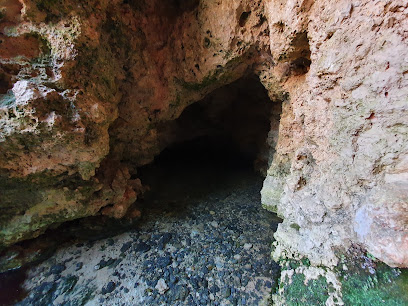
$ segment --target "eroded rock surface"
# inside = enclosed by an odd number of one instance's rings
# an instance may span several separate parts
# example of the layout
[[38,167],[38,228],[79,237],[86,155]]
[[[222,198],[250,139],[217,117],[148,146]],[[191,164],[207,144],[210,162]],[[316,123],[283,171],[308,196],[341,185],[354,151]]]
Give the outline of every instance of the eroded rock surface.
[[0,242],[2,248],[39,235],[49,228],[69,220],[100,214],[120,218],[143,191],[142,183],[137,177],[136,168],[151,162],[168,144],[172,124],[187,106],[202,99],[215,90],[250,74],[255,74],[268,92],[271,103],[282,103],[280,123],[274,117],[268,139],[270,165],[262,191],[263,205],[285,218],[276,234],[275,258],[307,256],[312,264],[337,265],[336,249],[341,252],[353,243],[360,244],[375,256],[392,266],[408,267],[407,103],[408,91],[408,6],[403,0],[365,1],[297,1],[259,0],[175,1],[78,1],[15,0],[1,2],[0,13],[1,48],[0,55],[0,143],[1,223]]
[[[288,44],[280,44],[291,37],[298,38],[297,33],[307,32],[311,63],[310,69],[302,79],[294,77],[287,80],[284,86],[290,94],[290,102],[284,105],[276,156],[264,184],[263,201],[266,206],[274,207],[284,219],[275,236],[278,242],[274,256],[279,257],[286,252],[305,255],[315,264],[333,265],[338,261],[334,250],[347,248],[353,243],[360,243],[376,257],[390,265],[404,267],[408,266],[407,195],[406,165],[407,139],[407,56],[407,5],[397,1],[374,2],[366,1],[296,1],[284,4],[279,1],[271,1],[268,5],[272,57],[286,56],[290,59],[293,52]],[[285,71],[287,64],[278,64],[273,71]]]

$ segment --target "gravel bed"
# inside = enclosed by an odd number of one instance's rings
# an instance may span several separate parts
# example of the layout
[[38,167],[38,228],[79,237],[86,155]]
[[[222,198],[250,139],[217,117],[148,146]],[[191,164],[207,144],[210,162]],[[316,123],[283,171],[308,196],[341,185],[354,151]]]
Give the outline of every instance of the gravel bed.
[[270,259],[270,247],[279,219],[273,214],[262,209],[259,194],[263,178],[246,169],[219,175],[203,188],[202,180],[209,181],[213,173],[203,166],[201,178],[191,179],[190,170],[177,174],[185,179],[171,179],[171,167],[159,182],[151,182],[154,192],[142,204],[147,207],[142,220],[135,228],[121,235],[97,241],[77,244],[61,249],[53,256],[39,265],[30,269],[24,286],[30,294],[18,305],[204,305],[256,305],[265,304],[279,272],[279,266]]

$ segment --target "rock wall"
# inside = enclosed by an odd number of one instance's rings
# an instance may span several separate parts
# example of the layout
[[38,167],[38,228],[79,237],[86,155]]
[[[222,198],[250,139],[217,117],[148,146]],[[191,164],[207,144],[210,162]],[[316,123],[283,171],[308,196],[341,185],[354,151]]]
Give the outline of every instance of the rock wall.
[[[263,3],[225,3],[200,3],[196,1],[84,1],[14,1],[1,3],[1,28],[3,49],[1,55],[1,130],[0,179],[3,187],[1,195],[0,243],[3,248],[19,241],[38,236],[51,226],[56,226],[65,221],[101,213],[115,217],[123,217],[142,189],[139,179],[131,179],[136,167],[147,164],[166,146],[166,131],[162,126],[178,117],[186,106],[201,99],[208,93],[245,75],[268,45],[268,27],[262,14]],[[246,18],[240,18],[245,9],[254,11]]]
[[292,1],[288,2],[270,1],[266,9],[270,30],[271,51],[273,58],[290,58],[297,46],[291,42],[301,33],[307,33],[311,61],[310,70],[303,76],[286,78],[287,62],[278,63],[273,73],[284,82],[284,87],[291,96],[285,106],[281,121],[279,141],[273,165],[270,169],[262,191],[264,205],[275,209],[284,219],[275,236],[277,243],[274,254],[276,258],[286,254],[296,254],[307,256],[313,264],[333,265],[337,264],[336,249],[343,250],[353,244],[361,244],[373,255],[392,266],[408,267],[408,187],[407,174],[408,118],[407,37],[408,33],[407,4],[401,1]]
[[353,244],[360,244],[375,256],[393,266],[408,266],[407,102],[408,92],[407,4],[402,1],[348,1],[200,0],[135,1],[12,0],[0,2],[0,91],[0,200],[1,214],[0,247],[5,247],[22,240],[32,238],[65,221],[92,215],[103,214],[119,218],[124,216],[143,188],[137,177],[137,167],[147,164],[167,146],[171,122],[178,118],[185,108],[217,89],[249,74],[255,74],[268,91],[271,101],[283,104],[278,136],[275,119],[270,122],[271,163],[262,192],[264,207],[277,211],[284,219],[276,234],[275,256],[307,256],[313,264],[333,265],[337,263],[336,251],[341,251]]

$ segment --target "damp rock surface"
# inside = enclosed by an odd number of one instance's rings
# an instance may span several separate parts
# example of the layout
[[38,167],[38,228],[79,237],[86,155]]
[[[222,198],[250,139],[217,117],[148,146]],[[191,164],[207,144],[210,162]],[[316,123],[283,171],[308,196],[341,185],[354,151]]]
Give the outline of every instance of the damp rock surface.
[[61,249],[52,257],[29,271],[24,287],[29,295],[18,305],[38,305],[53,304],[78,305],[82,304],[95,305],[245,305],[256,305],[266,302],[279,274],[279,266],[270,259],[270,248],[279,218],[262,208],[259,194],[263,178],[248,169],[230,169],[227,161],[212,165],[199,159],[181,168],[180,160],[174,160],[165,167],[148,169],[145,179],[151,182],[154,192],[146,196],[144,206],[148,207],[139,225],[129,232],[103,240],[74,245]]

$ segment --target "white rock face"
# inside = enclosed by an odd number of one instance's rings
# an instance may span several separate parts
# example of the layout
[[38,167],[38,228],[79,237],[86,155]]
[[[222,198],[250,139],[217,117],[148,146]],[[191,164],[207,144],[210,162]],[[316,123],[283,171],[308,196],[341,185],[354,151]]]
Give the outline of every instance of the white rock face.
[[408,27],[408,4],[403,1],[286,1],[267,1],[267,13],[270,30],[271,51],[274,58],[290,55],[296,33],[306,32],[311,52],[311,63],[309,71],[305,75],[285,77],[279,63],[272,73],[283,82],[283,87],[290,93],[290,99],[283,109],[277,151],[262,190],[263,205],[277,211],[284,219],[275,236],[279,245],[275,250],[275,257],[291,254],[307,256],[313,264],[335,265],[337,261],[334,248],[345,249],[352,243],[359,243],[375,256],[392,266],[408,267],[408,169],[407,165],[408,135],[408,46],[406,38]]

